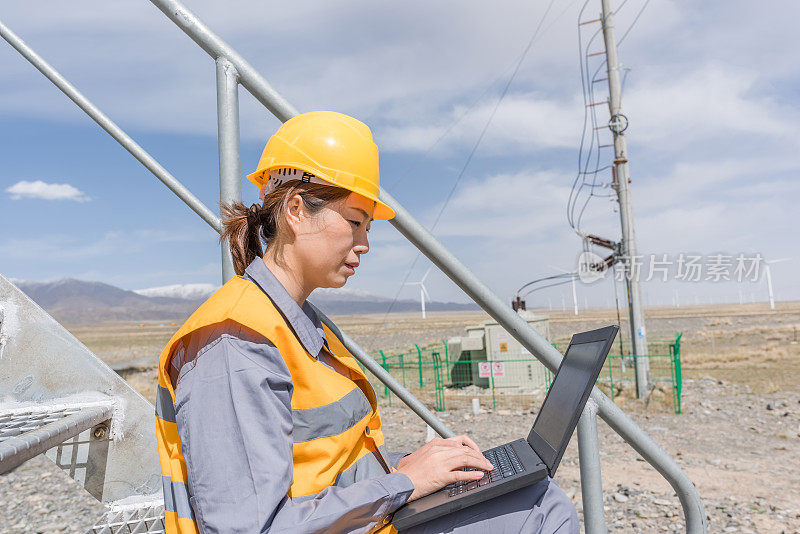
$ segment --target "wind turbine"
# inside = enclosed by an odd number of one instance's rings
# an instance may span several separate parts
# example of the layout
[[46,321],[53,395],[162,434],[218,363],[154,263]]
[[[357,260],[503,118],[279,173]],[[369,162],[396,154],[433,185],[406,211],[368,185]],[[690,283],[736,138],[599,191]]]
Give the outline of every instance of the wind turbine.
[[409,282],[405,285],[420,285],[420,296],[421,310],[422,318],[426,320],[426,315],[425,302],[426,296],[430,301],[430,298],[424,285],[424,283],[431,270],[433,266],[431,265],[425,273],[421,280],[417,282]]
[[571,280],[572,290],[573,303],[574,315],[579,315],[578,304],[576,290],[575,280],[578,276],[578,273],[574,271],[568,271],[551,265],[550,268],[561,272],[567,274],[572,274]]
[[770,309],[773,310],[775,309],[774,297],[770,265],[772,264],[791,260],[791,258],[783,258],[775,260],[764,261],[765,271],[769,295]]

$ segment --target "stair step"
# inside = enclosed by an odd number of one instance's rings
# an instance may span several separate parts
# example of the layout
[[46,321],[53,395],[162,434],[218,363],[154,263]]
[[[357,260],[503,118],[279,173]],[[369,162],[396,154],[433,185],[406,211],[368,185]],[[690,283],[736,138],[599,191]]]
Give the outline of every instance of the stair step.
[[163,499],[158,498],[150,502],[137,505],[117,506],[113,503],[109,506],[109,510],[88,530],[86,534],[116,534],[120,533],[147,534],[165,534]]
[[[110,402],[104,403],[79,404],[51,403],[18,407],[0,406],[0,474],[6,473],[32,458],[49,450],[110,419],[114,410],[114,405]],[[95,438],[107,440],[109,432],[106,428]],[[71,474],[74,475],[74,461]],[[58,450],[59,457],[62,451]]]

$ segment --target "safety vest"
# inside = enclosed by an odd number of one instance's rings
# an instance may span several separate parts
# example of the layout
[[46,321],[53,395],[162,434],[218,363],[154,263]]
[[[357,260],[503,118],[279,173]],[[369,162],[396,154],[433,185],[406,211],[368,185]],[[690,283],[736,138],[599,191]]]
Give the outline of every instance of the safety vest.
[[[337,477],[364,456],[374,454],[381,463],[385,463],[378,449],[384,442],[379,411],[374,391],[353,357],[340,341],[327,327],[323,326],[329,348],[339,367],[347,376],[328,367],[309,354],[268,297],[254,284],[236,275],[193,313],[186,322],[175,334],[160,355],[156,409],[156,431],[164,492],[166,533],[199,533],[189,501],[187,470],[175,419],[175,397],[173,379],[177,371],[172,365],[173,358],[181,359],[188,336],[199,329],[231,320],[253,330],[273,343],[282,355],[292,377],[293,387],[291,406],[293,412],[344,402],[363,393],[372,410],[344,431],[333,436],[324,425],[319,429],[320,437],[315,436],[313,425],[293,419],[295,431],[303,433],[303,441],[293,443],[293,480],[288,492],[289,498],[314,495],[337,482]],[[390,523],[376,531],[385,534],[397,532]]]

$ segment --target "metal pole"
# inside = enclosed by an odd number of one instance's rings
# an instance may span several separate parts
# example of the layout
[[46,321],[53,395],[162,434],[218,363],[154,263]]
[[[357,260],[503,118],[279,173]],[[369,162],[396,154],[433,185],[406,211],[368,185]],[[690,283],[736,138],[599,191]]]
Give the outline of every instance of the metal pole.
[[597,423],[597,405],[593,400],[589,399],[579,420],[577,429],[580,467],[580,474],[585,530],[586,534],[605,534],[607,530],[604,513],[603,497]]
[[[241,190],[240,140],[239,117],[238,84],[236,68],[226,58],[218,58],[216,63],[217,103],[219,151],[219,167],[220,201],[228,204],[241,201],[242,196]],[[222,280],[223,284],[229,280],[235,275],[229,246],[227,240],[221,244],[222,268]]]
[[419,386],[422,390],[424,386],[423,381],[423,374],[422,357],[422,353],[420,348],[417,343],[415,346],[418,356],[418,366],[419,382]]
[[381,365],[335,325],[329,318],[316,307],[309,303],[322,321],[342,342],[355,358],[361,363],[393,392],[421,418],[443,438],[453,437],[455,433],[448,427],[385,370]]
[[614,139],[616,188],[619,202],[622,237],[621,242],[621,252],[628,296],[632,349],[635,361],[637,398],[645,398],[648,392],[649,366],[645,323],[642,305],[642,296],[638,269],[635,264],[637,254],[630,186],[630,177],[624,131],[627,126],[627,120],[622,113],[621,98],[621,87],[613,15],[613,10],[609,7],[610,0],[601,0],[602,10],[602,26],[606,51],[609,92],[609,104],[611,119],[609,126],[613,134]]
[[[413,244],[509,333],[552,371],[556,371],[562,358],[561,353],[500,299],[428,231],[418,222],[387,191],[381,191],[380,199],[392,208],[396,215],[390,222]],[[688,533],[706,532],[704,506],[692,482],[669,455],[614,403],[595,387],[591,398],[597,402],[599,415],[671,484],[680,500],[683,507]]]
[[229,45],[220,38],[192,12],[180,2],[175,0],[149,0],[215,60],[221,57],[227,58],[237,71],[240,83],[273,114],[281,121],[285,121],[298,114],[297,110],[287,101],[246,61]]
[[0,35],[15,49],[101,127],[116,140],[182,200],[207,223],[219,233],[222,227],[218,217],[139,145],[83,95],[57,71],[45,61],[5,25],[0,21]]

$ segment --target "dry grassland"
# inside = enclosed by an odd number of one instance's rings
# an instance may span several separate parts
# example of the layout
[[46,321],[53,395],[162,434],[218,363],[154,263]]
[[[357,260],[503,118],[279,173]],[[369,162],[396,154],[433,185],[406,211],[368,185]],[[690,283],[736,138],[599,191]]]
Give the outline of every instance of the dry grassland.
[[[764,303],[748,305],[668,307],[647,309],[648,337],[667,339],[683,331],[684,415],[675,416],[665,409],[623,396],[620,405],[685,469],[703,496],[713,532],[800,532],[800,344],[793,343],[800,334],[800,303],[779,303],[773,312]],[[663,479],[604,425],[600,425],[604,487],[607,493],[606,513],[610,528],[626,532],[657,532],[682,530],[676,497]],[[159,321],[138,326],[134,323],[113,323],[70,327],[73,333],[149,399],[154,400],[157,355],[179,325]],[[370,352],[435,342],[462,333],[463,328],[488,318],[483,312],[441,313],[431,313],[425,322],[415,314],[394,314],[387,316],[344,316],[335,318],[338,325]],[[466,409],[454,409],[444,414],[445,422],[458,432],[480,433],[479,445],[488,447],[526,433],[532,417],[529,406],[503,407],[503,411],[472,416]],[[425,439],[425,426],[395,400],[391,408],[383,401],[386,437],[391,448],[403,450],[419,446]],[[616,311],[607,309],[590,309],[577,316],[559,311],[549,312],[554,340],[567,339],[572,333],[616,322]],[[573,439],[557,478],[581,511],[576,445]],[[433,399],[427,395],[422,399],[432,407]],[[625,322],[622,331],[628,338]]]

